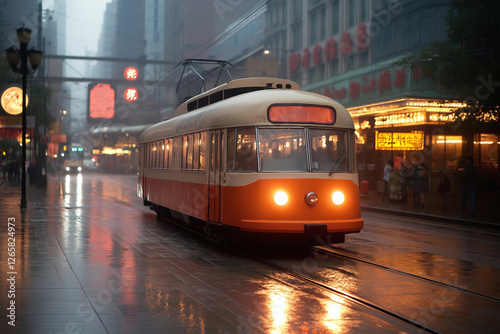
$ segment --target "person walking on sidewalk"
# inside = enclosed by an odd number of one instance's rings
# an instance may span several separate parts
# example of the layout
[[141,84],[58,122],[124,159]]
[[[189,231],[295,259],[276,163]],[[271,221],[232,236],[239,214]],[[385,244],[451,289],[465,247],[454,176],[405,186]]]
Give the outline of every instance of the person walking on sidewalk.
[[443,205],[442,209],[446,210],[448,201],[447,194],[451,189],[451,184],[449,179],[445,171],[441,171],[440,174],[440,178],[437,191],[441,194]]
[[471,203],[471,210],[472,216],[475,216],[476,207],[477,185],[477,172],[473,164],[473,159],[468,157],[465,168],[462,172],[461,178],[462,182],[462,198],[461,203],[463,211],[465,212],[468,198],[470,195]]
[[389,198],[390,191],[389,180],[390,176],[393,171],[394,167],[394,161],[392,160],[388,160],[383,173],[383,180],[385,185],[383,197],[383,202],[387,201]]
[[[415,168],[414,177],[414,194],[417,196],[416,199],[418,202],[414,204],[421,206],[419,207],[424,208],[425,202],[425,194],[427,186],[427,169],[424,163],[420,163],[416,169]],[[415,196],[414,199],[415,201]]]

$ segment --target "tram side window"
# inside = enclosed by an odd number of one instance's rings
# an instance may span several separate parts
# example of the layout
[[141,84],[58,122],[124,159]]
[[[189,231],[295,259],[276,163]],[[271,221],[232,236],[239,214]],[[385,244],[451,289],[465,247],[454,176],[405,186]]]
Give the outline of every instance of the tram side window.
[[157,149],[155,145],[155,143],[151,143],[150,160],[150,164],[151,168],[156,168],[156,162],[155,157],[156,159],[156,153]]
[[193,135],[191,134],[189,135],[183,136],[182,167],[183,170],[192,170],[193,168],[193,154],[194,146]]
[[158,149],[159,157],[158,164],[158,168],[164,168],[164,163],[165,147],[165,143],[163,140],[158,143],[159,151]]
[[195,133],[194,135],[193,133],[193,156],[192,169],[194,170],[198,170],[199,168],[199,161],[200,139],[200,135],[199,133]]
[[164,165],[166,169],[171,169],[172,167],[172,152],[173,150],[172,145],[172,141],[171,139],[167,139],[165,142],[165,158]]
[[241,129],[229,130],[228,135],[228,165],[227,170],[232,171],[255,172],[257,169],[256,136],[254,128],[245,128]]
[[344,172],[349,170],[349,161],[347,143],[347,132],[343,131],[327,129],[311,129],[310,133],[312,160],[312,165],[313,171],[324,172]]
[[307,162],[305,132],[303,128],[293,128],[289,129],[277,128],[263,128],[258,130],[259,136],[259,157],[261,165],[261,171],[308,171]]
[[199,170],[205,170],[206,152],[206,132],[202,132],[200,135],[199,144]]
[[182,150],[182,146],[183,140],[182,142],[182,137],[175,137],[173,140],[173,163],[172,168],[175,169],[181,169]]

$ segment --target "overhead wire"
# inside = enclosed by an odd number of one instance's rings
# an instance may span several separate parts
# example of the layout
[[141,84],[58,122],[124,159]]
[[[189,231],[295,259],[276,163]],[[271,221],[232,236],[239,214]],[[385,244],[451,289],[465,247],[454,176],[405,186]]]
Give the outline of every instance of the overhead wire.
[[[205,47],[201,46],[200,48],[203,47],[203,49],[195,54],[192,58],[196,58],[197,57],[217,43],[221,40],[223,39],[237,28],[249,19],[268,4],[271,0],[267,0],[267,1],[250,13],[233,27],[206,46]],[[168,77],[176,70],[179,65],[176,65],[165,73],[165,75],[159,79],[159,81],[163,81],[164,80]],[[192,52],[196,52],[199,48],[194,51]]]

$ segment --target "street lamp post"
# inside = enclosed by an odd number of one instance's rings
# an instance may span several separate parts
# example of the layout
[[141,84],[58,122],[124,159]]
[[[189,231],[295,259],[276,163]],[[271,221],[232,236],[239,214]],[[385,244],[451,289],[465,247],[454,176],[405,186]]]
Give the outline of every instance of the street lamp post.
[[37,67],[41,64],[42,58],[42,52],[38,50],[28,50],[27,46],[31,39],[31,29],[23,27],[17,29],[17,38],[20,44],[20,49],[16,50],[13,46],[6,50],[8,62],[14,72],[22,74],[22,157],[21,204],[21,208],[27,208],[26,191],[26,135],[27,131],[26,127],[26,107],[27,75],[36,71]]

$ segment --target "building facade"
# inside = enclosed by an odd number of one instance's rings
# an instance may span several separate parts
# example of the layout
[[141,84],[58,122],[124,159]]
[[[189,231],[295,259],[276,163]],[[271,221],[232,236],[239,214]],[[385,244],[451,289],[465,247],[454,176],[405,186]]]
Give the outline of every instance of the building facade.
[[280,76],[285,76],[301,84],[303,89],[326,95],[344,104],[350,111],[357,129],[358,170],[361,180],[368,180],[372,190],[381,190],[383,169],[388,160],[395,160],[397,169],[404,167],[413,168],[423,163],[429,171],[428,190],[436,190],[440,172],[445,171],[454,179],[455,186],[459,187],[459,170],[464,167],[466,157],[473,157],[477,167],[493,178],[498,175],[499,134],[491,129],[484,129],[473,135],[474,145],[466,145],[466,129],[462,124],[453,121],[452,111],[465,105],[430,81],[419,68],[410,71],[396,64],[402,57],[428,47],[434,42],[447,40],[445,17],[451,4],[450,0],[428,1],[398,0],[394,1],[368,0],[283,0],[270,2],[267,9],[265,46],[276,59]]

